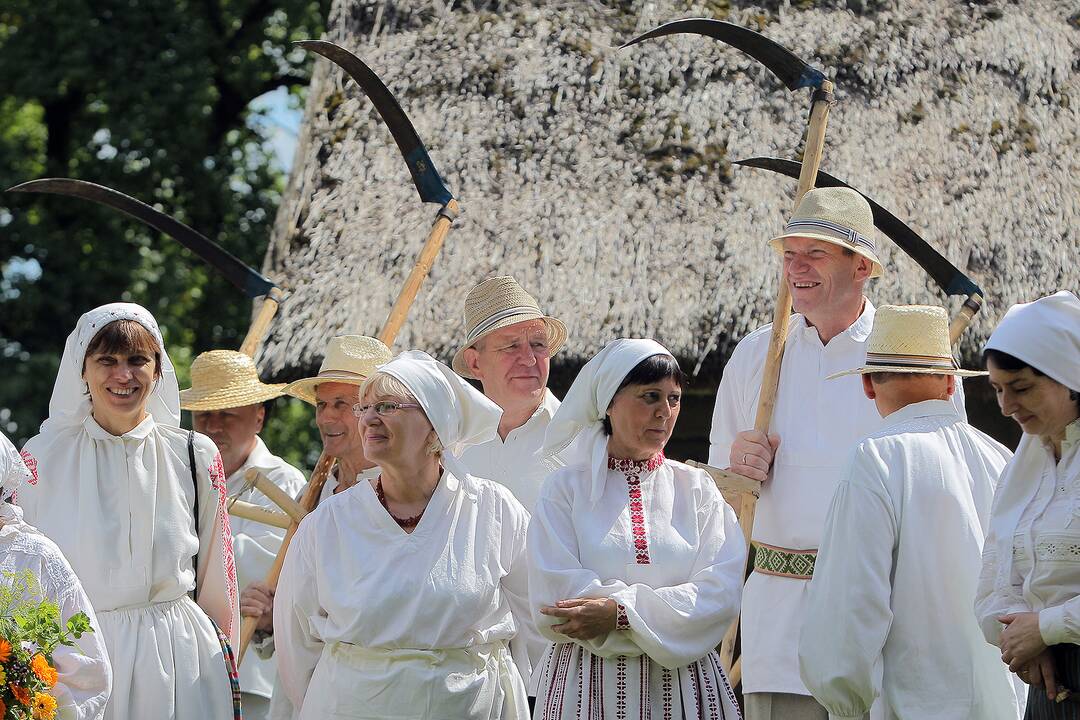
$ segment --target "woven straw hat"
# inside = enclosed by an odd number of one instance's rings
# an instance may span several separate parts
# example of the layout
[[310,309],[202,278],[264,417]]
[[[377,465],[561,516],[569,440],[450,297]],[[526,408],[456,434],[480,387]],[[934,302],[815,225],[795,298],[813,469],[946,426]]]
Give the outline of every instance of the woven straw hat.
[[883,275],[883,269],[873,237],[874,233],[873,214],[868,202],[857,192],[849,188],[838,187],[812,189],[804,195],[781,236],[772,239],[769,244],[778,253],[783,254],[783,240],[787,238],[809,238],[825,241],[851,250],[870,260],[873,264],[870,277],[875,278]]
[[469,371],[464,359],[464,351],[489,333],[516,323],[537,319],[543,320],[548,330],[550,354],[554,355],[565,343],[567,336],[566,326],[560,320],[543,314],[539,308],[537,301],[530,295],[510,276],[497,276],[485,280],[470,290],[465,303],[465,322],[467,333],[465,344],[457,351],[452,361],[453,370],[463,377],[475,379]]
[[986,375],[988,373],[960,369],[953,358],[949,338],[949,319],[944,307],[918,305],[896,306],[885,305],[876,310],[873,328],[868,340],[867,361],[865,366],[830,375],[828,379],[854,374],[882,372],[949,375],[965,377]]
[[282,396],[286,384],[265,384],[260,381],[253,359],[244,353],[228,350],[213,350],[202,353],[196,357],[191,366],[192,387],[180,392],[181,409],[192,411],[215,411],[252,405]]
[[285,387],[284,392],[313,405],[317,402],[315,391],[317,385],[326,382],[340,382],[359,386],[381,365],[389,362],[392,358],[391,352],[384,343],[374,338],[357,335],[344,335],[331,338],[317,376],[300,379]]

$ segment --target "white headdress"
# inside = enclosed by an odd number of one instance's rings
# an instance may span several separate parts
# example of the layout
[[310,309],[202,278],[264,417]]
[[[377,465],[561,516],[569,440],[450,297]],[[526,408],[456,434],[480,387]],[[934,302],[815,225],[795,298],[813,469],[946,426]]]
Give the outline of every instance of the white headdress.
[[496,438],[502,409],[460,377],[449,367],[422,351],[410,350],[401,353],[391,361],[379,367],[377,372],[386,373],[400,380],[416,397],[444,447],[442,463],[455,477],[464,478],[467,471],[460,462],[459,457],[465,448]]
[[19,452],[11,442],[4,434],[0,432],[0,526],[21,520],[21,514],[18,509],[6,502],[25,482],[35,483],[36,479],[32,471],[28,468]]
[[603,420],[606,416],[608,407],[622,382],[632,369],[645,359],[657,355],[672,355],[663,345],[649,339],[618,339],[608,344],[582,368],[549,425],[546,434],[542,455],[549,456],[563,451],[581,434],[580,446],[590,467],[590,502],[596,502],[601,496],[606,475],[608,438],[603,430]]
[[81,316],[75,328],[67,339],[49,405],[49,416],[41,427],[41,432],[46,433],[81,424],[91,413],[91,403],[82,378],[83,363],[89,343],[105,325],[118,320],[133,320],[147,329],[159,345],[161,361],[160,375],[148,400],[147,410],[158,423],[179,427],[180,419],[179,390],[174,368],[166,352],[158,324],[149,311],[139,305],[130,303],[113,303],[98,307]]

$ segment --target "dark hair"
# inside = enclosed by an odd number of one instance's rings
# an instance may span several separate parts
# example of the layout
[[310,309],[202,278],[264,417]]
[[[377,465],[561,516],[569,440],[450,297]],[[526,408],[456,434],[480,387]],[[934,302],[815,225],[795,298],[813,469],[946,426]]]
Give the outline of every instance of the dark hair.
[[[1047,375],[1037,368],[1010,354],[994,349],[986,349],[983,353],[984,364],[988,366],[991,359],[995,366],[1003,370],[1011,372],[1017,372],[1025,369],[1029,369],[1037,376],[1044,377]],[[1080,393],[1077,389],[1069,388],[1070,398],[1077,406],[1079,412],[1080,410]]]
[[[613,398],[626,387],[632,385],[646,385],[655,383],[666,378],[672,378],[681,389],[685,385],[686,378],[676,359],[669,355],[660,354],[649,357],[641,361],[626,375],[614,394]],[[605,415],[602,421],[605,434],[609,436],[613,433],[609,418]]]
[[82,364],[82,370],[85,371],[85,358],[95,354],[133,354],[141,352],[154,355],[155,360],[155,379],[161,376],[161,349],[157,341],[148,329],[135,320],[122,319],[108,323],[98,331],[88,345]]

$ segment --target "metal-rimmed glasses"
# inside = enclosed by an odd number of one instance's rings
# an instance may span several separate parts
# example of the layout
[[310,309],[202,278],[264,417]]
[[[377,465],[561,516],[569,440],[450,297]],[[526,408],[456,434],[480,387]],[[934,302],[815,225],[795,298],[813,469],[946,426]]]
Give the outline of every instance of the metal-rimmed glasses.
[[362,418],[368,409],[373,409],[379,417],[384,417],[396,414],[399,410],[413,408],[421,408],[421,405],[414,403],[402,403],[391,401],[380,401],[367,405],[363,405],[359,403],[352,405],[353,414],[357,418]]

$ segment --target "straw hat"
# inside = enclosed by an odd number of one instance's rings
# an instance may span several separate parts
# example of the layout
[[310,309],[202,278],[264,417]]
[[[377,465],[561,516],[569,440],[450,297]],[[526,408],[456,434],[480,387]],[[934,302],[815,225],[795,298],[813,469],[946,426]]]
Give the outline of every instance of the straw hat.
[[876,310],[873,328],[868,340],[867,360],[865,366],[830,375],[828,379],[854,374],[864,374],[878,372],[950,375],[965,377],[986,375],[988,373],[960,369],[953,358],[949,338],[949,318],[943,307],[918,305],[902,306],[885,305]]
[[196,357],[191,366],[192,387],[180,392],[181,409],[192,411],[213,411],[246,406],[260,403],[282,396],[286,384],[265,384],[261,382],[253,359],[244,353],[228,350],[213,350],[202,353]]
[[315,386],[325,382],[337,382],[360,386],[380,365],[389,362],[392,358],[391,352],[384,343],[374,338],[357,335],[344,335],[331,338],[317,376],[297,380],[285,387],[284,392],[311,404],[316,404]]
[[884,272],[873,237],[874,225],[872,211],[866,199],[856,191],[845,187],[814,188],[804,195],[781,236],[772,239],[769,244],[778,253],[783,254],[783,240],[787,238],[807,238],[820,240],[849,249],[869,259],[873,264],[870,277],[880,277]]
[[464,351],[489,333],[519,322],[538,319],[543,320],[548,330],[550,354],[554,355],[563,345],[567,337],[566,327],[560,320],[543,314],[540,310],[537,301],[530,295],[510,276],[497,276],[485,280],[470,290],[465,303],[465,322],[467,333],[465,344],[457,351],[452,361],[454,371],[466,378],[474,378],[464,361]]

